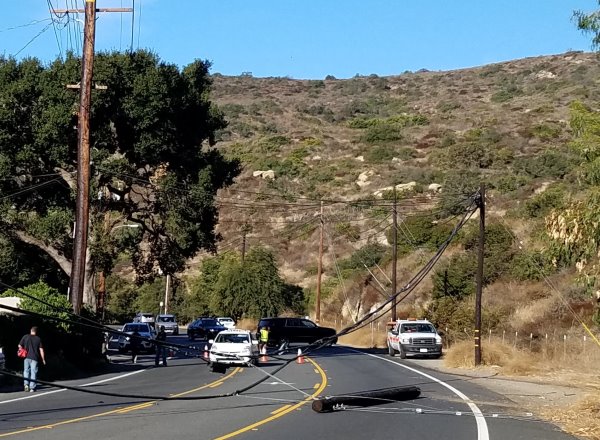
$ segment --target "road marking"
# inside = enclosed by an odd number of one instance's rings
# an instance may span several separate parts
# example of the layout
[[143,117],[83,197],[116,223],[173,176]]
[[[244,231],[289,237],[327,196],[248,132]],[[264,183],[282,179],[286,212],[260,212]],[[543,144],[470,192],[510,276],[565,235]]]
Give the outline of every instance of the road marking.
[[320,383],[316,383],[313,387],[313,389],[317,389],[320,385]]
[[221,381],[216,383],[215,383],[211,385],[210,384],[210,388],[215,388],[223,384],[223,382]]
[[325,373],[319,365],[313,360],[307,357],[304,359],[313,364],[317,373],[321,375],[322,381],[321,385],[314,393],[298,403],[281,410],[275,414],[238,430],[217,438],[214,440],[225,440],[231,438],[248,431],[252,431],[261,426],[279,418],[297,409],[316,398],[325,388],[327,384],[327,378]]
[[420,371],[414,368],[389,359],[372,354],[346,347],[339,347],[351,351],[379,359],[396,365],[418,374],[443,386],[451,391],[463,400],[470,408],[475,418],[477,426],[477,440],[489,440],[489,433],[486,421],[481,411],[475,403],[463,393],[457,389],[441,380],[434,377],[426,373]]
[[[42,392],[27,396],[4,401],[0,401],[0,405],[3,404],[19,401],[46,396],[51,394],[55,394],[61,392],[67,391],[67,389],[52,390],[54,391]],[[98,381],[80,385],[82,387],[94,386],[95,385],[112,381],[127,377],[136,374],[146,371],[146,369],[142,369],[127,373],[121,375]]]
[[[67,420],[50,424],[27,428],[15,431],[0,434],[0,438],[47,429],[51,429],[56,427],[88,420],[114,414],[120,414],[148,407],[158,402],[159,401],[150,401],[125,407],[121,407],[108,411],[104,412]],[[217,380],[199,387],[177,394],[172,395],[171,397],[180,397],[209,387],[218,382],[222,382],[238,373],[242,369],[238,367],[227,375]],[[118,377],[126,377],[146,370],[139,370],[134,372],[128,373]],[[110,380],[104,380],[84,385],[88,386],[109,381]],[[58,390],[42,394],[43,395],[66,390]],[[117,377],[109,379],[112,380],[117,379],[115,378]],[[16,400],[23,400],[22,399],[14,399]]]
[[142,409],[153,406],[158,401],[152,401],[150,402],[146,402],[138,405],[134,405],[129,407],[127,407],[117,412],[120,414],[124,414],[133,411]]
[[270,413],[270,414],[274,415],[279,413],[287,409],[292,406],[291,404],[287,404]]

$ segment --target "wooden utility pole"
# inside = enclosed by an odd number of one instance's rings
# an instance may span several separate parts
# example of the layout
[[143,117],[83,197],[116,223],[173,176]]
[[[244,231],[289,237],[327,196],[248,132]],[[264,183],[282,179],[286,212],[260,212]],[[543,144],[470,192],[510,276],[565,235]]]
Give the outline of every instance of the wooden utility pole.
[[76,219],[73,256],[71,274],[71,301],[75,313],[79,314],[82,306],[84,285],[86,272],[85,267],[88,236],[89,208],[90,153],[90,112],[95,38],[96,6],[95,0],[86,0],[85,7],[84,43],[82,59],[82,76],[80,92],[79,119],[78,129],[77,174]]
[[82,52],[82,73],[80,85],[71,88],[80,88],[80,100],[78,120],[77,177],[76,210],[76,219],[74,237],[73,257],[72,261],[70,283],[70,299],[75,313],[79,314],[82,306],[86,272],[85,268],[88,236],[89,210],[90,155],[90,113],[94,55],[96,12],[131,12],[132,8],[112,8],[96,9],[96,0],[85,0],[85,9],[53,9],[53,13],[60,14],[77,12],[85,14],[83,51]]
[[241,255],[241,259],[243,263],[245,260],[246,251],[247,243],[247,234],[251,232],[252,228],[250,224],[246,223],[242,226],[242,240]]
[[317,280],[316,303],[316,317],[315,319],[317,324],[320,323],[321,313],[320,307],[321,305],[321,289],[322,267],[323,250],[324,236],[324,231],[323,208],[323,203],[321,200],[320,215],[320,236],[319,253],[317,275]]
[[475,317],[474,343],[475,353],[475,366],[479,366],[481,363],[481,310],[484,264],[485,225],[485,184],[481,183],[479,194],[479,212],[480,216],[479,229],[478,265],[477,269],[476,288]]
[[397,238],[398,240],[397,234],[398,230],[397,223],[397,197],[396,188],[394,184],[393,205],[393,213],[392,211],[393,219],[393,238],[392,261],[392,290],[391,294],[393,298],[392,300],[391,317],[391,321],[396,321],[397,317],[397,299],[396,295],[397,291]]

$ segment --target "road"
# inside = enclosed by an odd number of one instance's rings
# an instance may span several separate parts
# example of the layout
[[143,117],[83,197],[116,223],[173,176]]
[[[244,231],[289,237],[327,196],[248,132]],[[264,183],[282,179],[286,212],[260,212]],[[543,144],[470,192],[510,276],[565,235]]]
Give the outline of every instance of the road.
[[[171,360],[168,366],[155,368],[153,356],[142,356],[134,366],[124,355],[114,357],[116,372],[86,380],[70,381],[70,385],[83,386],[88,390],[127,395],[169,396],[195,400],[161,400],[120,396],[109,396],[45,387],[35,393],[13,392],[0,394],[0,438],[59,440],[140,439],[284,439],[346,439],[383,438],[414,439],[419,438],[487,440],[492,439],[562,440],[573,439],[553,426],[526,414],[507,399],[470,383],[467,379],[430,372],[409,361],[338,346],[314,352],[303,364],[293,363],[255,388],[236,396],[206,399],[199,398],[233,392],[273,372],[283,361],[273,359],[257,367],[231,368],[224,374],[212,373],[200,359],[182,357]],[[423,392],[419,399],[364,408],[351,408],[327,414],[319,414],[311,410],[310,403],[317,396],[340,394],[398,385],[418,385]],[[184,342],[183,337],[168,337],[171,341]]]

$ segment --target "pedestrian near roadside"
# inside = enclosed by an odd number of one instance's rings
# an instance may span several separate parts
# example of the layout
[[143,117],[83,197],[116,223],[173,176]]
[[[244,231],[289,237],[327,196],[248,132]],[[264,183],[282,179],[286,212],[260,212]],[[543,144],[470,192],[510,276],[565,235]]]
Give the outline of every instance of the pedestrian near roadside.
[[157,334],[155,340],[156,340],[155,347],[155,366],[158,367],[159,365],[159,360],[162,356],[162,362],[163,366],[167,366],[167,355],[166,357],[167,348],[164,344],[166,341],[167,337],[164,326],[160,326],[159,332]]
[[24,369],[23,373],[24,381],[24,391],[29,392],[33,392],[37,389],[37,384],[35,381],[37,378],[38,368],[40,360],[45,366],[45,354],[41,339],[37,334],[39,329],[35,326],[30,329],[30,333],[22,337],[19,343],[19,348],[27,350],[27,354],[24,360]]
[[269,327],[265,326],[261,328],[260,333],[260,340],[259,349],[262,353],[263,348],[265,348],[266,349],[269,337]]
[[132,360],[132,363],[137,363],[137,359],[140,349],[141,344],[140,335],[137,331],[134,331],[131,336],[130,339],[130,344]]

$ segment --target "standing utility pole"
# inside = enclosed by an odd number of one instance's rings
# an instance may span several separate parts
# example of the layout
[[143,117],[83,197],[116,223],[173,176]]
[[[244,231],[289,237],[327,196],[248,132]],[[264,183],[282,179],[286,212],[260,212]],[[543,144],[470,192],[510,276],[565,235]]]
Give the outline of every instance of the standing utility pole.
[[86,272],[86,259],[88,235],[89,211],[90,154],[90,116],[95,37],[96,12],[132,12],[132,8],[112,8],[96,9],[96,0],[85,0],[85,9],[53,9],[51,13],[62,14],[76,12],[85,14],[84,33],[84,41],[82,55],[82,73],[80,86],[67,86],[71,88],[80,88],[80,101],[78,117],[77,177],[76,212],[76,221],[75,225],[73,254],[70,281],[70,299],[75,313],[79,314],[82,306]]
[[95,0],[86,0],[85,7],[84,43],[82,59],[82,74],[80,94],[79,119],[78,129],[77,174],[76,219],[73,256],[71,274],[71,301],[75,313],[79,314],[82,306],[83,298],[83,291],[86,273],[85,269],[88,234],[89,210],[90,153],[90,114],[95,35],[96,11],[96,5]]
[[166,284],[164,302],[164,314],[168,314],[169,294],[171,282],[171,275],[167,274],[166,279]]
[[316,304],[316,324],[320,323],[321,313],[320,307],[321,299],[321,289],[322,267],[323,250],[324,234],[323,206],[323,201],[321,201],[320,216],[320,236],[319,253],[317,275],[317,281]]
[[396,188],[394,184],[393,214],[393,238],[392,261],[393,259],[392,268],[392,291],[391,293],[393,297],[392,304],[391,313],[391,317],[392,321],[396,321],[397,317],[397,298],[396,296],[397,290],[397,234],[398,230],[397,225],[397,201]]
[[476,284],[475,321],[474,339],[475,355],[475,366],[479,366],[481,363],[481,308],[482,290],[484,266],[484,254],[485,232],[485,184],[481,183],[479,194],[479,209],[480,213],[479,232],[478,262]]

